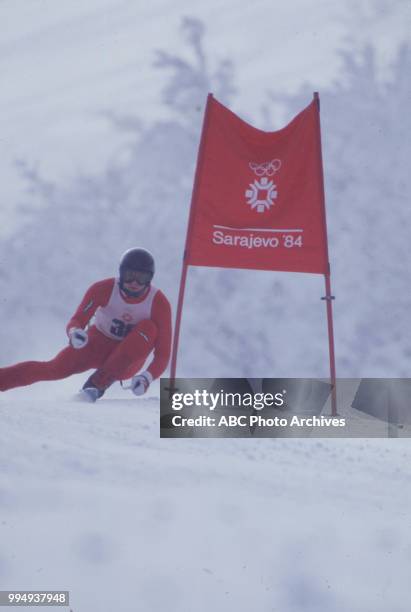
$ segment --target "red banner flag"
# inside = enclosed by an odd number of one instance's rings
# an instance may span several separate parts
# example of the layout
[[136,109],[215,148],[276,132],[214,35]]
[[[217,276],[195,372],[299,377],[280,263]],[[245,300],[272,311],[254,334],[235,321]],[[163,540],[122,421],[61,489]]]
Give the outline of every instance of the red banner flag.
[[284,128],[274,132],[265,132],[249,125],[209,95],[206,109],[187,237],[185,263],[189,265],[288,271],[326,274],[329,270],[324,199],[318,102],[316,98]]

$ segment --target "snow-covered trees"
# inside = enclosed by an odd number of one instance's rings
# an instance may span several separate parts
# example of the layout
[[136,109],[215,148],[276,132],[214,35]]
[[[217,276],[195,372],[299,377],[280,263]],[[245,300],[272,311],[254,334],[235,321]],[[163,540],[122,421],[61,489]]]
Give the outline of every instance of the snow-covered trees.
[[[387,81],[378,78],[374,49],[368,46],[356,60],[350,53],[343,53],[344,69],[339,82],[321,93],[321,111],[330,252],[334,288],[337,298],[335,305],[335,321],[338,363],[340,376],[357,376],[364,372],[374,376],[407,376],[411,351],[407,333],[411,303],[409,280],[411,273],[411,249],[409,235],[411,220],[409,205],[411,182],[409,170],[411,151],[411,116],[408,109],[411,97],[411,84],[407,76],[411,70],[411,48],[405,45],[400,48]],[[281,99],[288,109],[297,110],[308,97],[311,90],[307,86],[296,96]]]
[[27,198],[20,208],[21,224],[19,232],[3,242],[0,248],[2,267],[9,274],[0,277],[0,289],[3,296],[3,318],[15,323],[2,329],[2,361],[27,355],[27,339],[32,351],[44,354],[45,341],[34,322],[42,320],[42,327],[47,326],[52,337],[64,339],[64,323],[72,313],[88,285],[94,280],[116,274],[120,256],[128,247],[140,245],[152,251],[157,261],[156,281],[174,300],[177,290],[203,109],[207,93],[211,90],[228,104],[233,91],[230,62],[224,61],[214,70],[208,67],[202,44],[204,26],[197,20],[185,19],[182,24],[182,33],[187,43],[191,60],[185,60],[165,52],[158,52],[155,69],[167,72],[163,95],[169,111],[169,119],[145,126],[141,118],[132,114],[120,115],[113,111],[105,113],[116,130],[126,132],[124,149],[114,151],[111,162],[98,175],[80,174],[65,184],[53,184],[26,161],[18,161],[22,180],[27,184]]

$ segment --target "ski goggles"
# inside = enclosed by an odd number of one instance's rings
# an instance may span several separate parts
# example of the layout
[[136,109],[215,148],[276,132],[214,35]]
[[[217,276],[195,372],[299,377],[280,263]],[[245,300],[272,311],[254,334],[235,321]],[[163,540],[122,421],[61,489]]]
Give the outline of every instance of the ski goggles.
[[130,283],[136,281],[141,285],[148,285],[152,278],[152,273],[147,271],[142,271],[127,269],[122,272],[122,279],[124,283]]

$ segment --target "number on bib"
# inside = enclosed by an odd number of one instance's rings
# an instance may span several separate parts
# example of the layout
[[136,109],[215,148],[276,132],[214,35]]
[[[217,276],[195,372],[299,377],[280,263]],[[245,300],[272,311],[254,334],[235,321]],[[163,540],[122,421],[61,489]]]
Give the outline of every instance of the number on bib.
[[112,325],[110,329],[110,333],[117,337],[122,338],[126,337],[131,331],[133,329],[134,325],[125,323],[124,321],[117,319],[113,319],[112,321]]

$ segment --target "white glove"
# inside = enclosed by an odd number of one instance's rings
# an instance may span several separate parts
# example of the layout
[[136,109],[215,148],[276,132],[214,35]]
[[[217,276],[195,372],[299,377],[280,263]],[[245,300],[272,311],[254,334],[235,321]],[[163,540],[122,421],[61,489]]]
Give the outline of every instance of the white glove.
[[80,349],[86,346],[88,342],[88,335],[86,331],[80,328],[71,328],[68,333],[70,341],[71,346],[76,349]]
[[149,386],[153,379],[152,375],[147,371],[145,371],[140,374],[133,377],[131,383],[131,388],[134,394],[138,396],[143,395],[147,390]]

